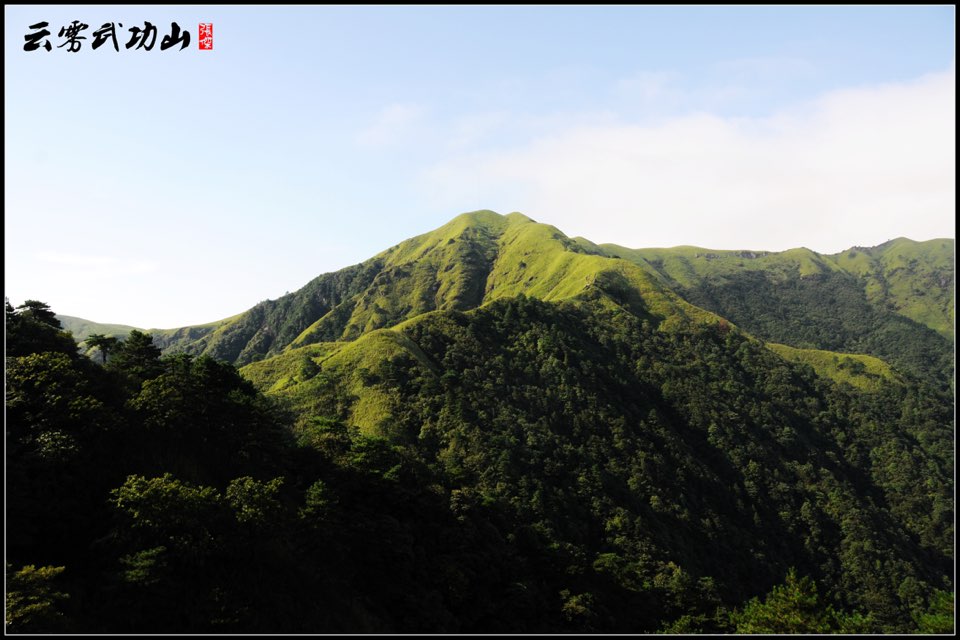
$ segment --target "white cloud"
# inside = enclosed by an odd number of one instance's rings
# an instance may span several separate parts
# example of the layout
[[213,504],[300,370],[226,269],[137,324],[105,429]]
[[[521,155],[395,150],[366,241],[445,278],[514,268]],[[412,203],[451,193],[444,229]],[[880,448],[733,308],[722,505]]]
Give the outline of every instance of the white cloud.
[[[457,210],[482,207],[519,210],[574,235],[637,247],[694,244],[716,248],[753,248],[778,250],[802,245],[823,252],[836,252],[853,245],[877,244],[900,235],[920,239],[954,235],[955,185],[955,78],[953,69],[908,82],[838,91],[766,118],[725,118],[701,113],[642,125],[615,123],[571,126],[509,150],[456,157],[425,172],[423,185],[441,206]],[[649,90],[657,90],[658,79],[653,78]]]
[[381,147],[392,146],[408,140],[423,121],[427,111],[424,107],[414,104],[392,104],[381,110],[372,123],[358,134],[357,141],[361,146],[370,147]]

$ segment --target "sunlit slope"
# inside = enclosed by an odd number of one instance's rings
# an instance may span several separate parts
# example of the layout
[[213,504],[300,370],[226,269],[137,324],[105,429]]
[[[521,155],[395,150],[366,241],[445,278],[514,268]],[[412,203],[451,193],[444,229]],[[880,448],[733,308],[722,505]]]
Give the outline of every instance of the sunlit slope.
[[868,299],[933,329],[948,338],[954,336],[955,276],[955,241],[951,239],[938,239],[922,242],[899,238],[872,248],[857,247],[827,258],[848,272],[863,278]]
[[717,321],[715,317],[685,302],[648,270],[625,260],[604,256],[584,241],[574,241],[552,226],[537,223],[517,212],[504,216],[487,210],[460,215],[440,228],[405,241],[360,264],[320,276],[301,289],[276,300],[264,302],[212,329],[188,328],[162,336],[163,348],[201,353],[240,364],[246,364],[297,347],[320,342],[352,341],[367,333],[392,326],[431,311],[470,310],[497,299],[522,294],[549,301],[572,298],[591,288],[600,288],[658,322]]
[[899,382],[902,378],[882,359],[860,354],[848,354],[809,349],[799,349],[775,343],[766,343],[767,347],[788,361],[810,365],[818,375],[832,380],[836,382],[849,384],[863,391],[875,391],[880,389],[883,382]]
[[[687,304],[640,269],[627,262],[587,253],[587,249],[552,226],[537,223],[518,213],[502,216],[486,210],[462,215],[435,231],[406,241],[378,255],[383,267],[366,290],[316,321],[293,341],[292,347],[328,339],[352,340],[367,332],[391,326],[425,312],[437,310],[468,310],[497,299],[523,294],[548,301],[570,298],[593,286],[633,287],[653,314],[665,319],[675,314],[703,318],[707,315]],[[633,295],[634,302],[641,304],[640,297]]]
[[302,416],[327,414],[331,407],[340,406],[346,413],[350,424],[369,436],[388,432],[390,423],[402,408],[402,399],[394,388],[379,384],[388,376],[395,360],[416,361],[426,370],[435,371],[434,367],[415,343],[399,330],[381,329],[366,334],[355,341],[343,343],[319,343],[291,349],[280,355],[244,366],[240,372],[262,390],[285,401],[287,406]]

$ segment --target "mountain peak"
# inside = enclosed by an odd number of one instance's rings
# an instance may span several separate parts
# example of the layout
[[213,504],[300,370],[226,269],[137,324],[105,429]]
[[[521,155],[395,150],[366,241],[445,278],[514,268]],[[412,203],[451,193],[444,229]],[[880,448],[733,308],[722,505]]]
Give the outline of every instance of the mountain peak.
[[[780,252],[715,250],[687,246],[668,249],[630,249],[613,245],[597,245],[584,238],[571,238],[555,227],[533,220],[519,211],[504,215],[491,210],[479,210],[460,214],[438,228],[406,240],[357,265],[319,276],[294,293],[261,303],[246,312],[217,323],[155,333],[160,347],[209,355],[241,365],[316,342],[352,341],[374,330],[393,327],[405,321],[433,311],[468,311],[500,299],[522,295],[548,301],[599,297],[666,327],[689,320],[717,322],[716,309],[709,308],[710,295],[694,303],[689,292],[757,277],[783,284],[796,278],[845,277],[844,286],[865,287],[868,301],[891,308],[951,338],[953,313],[946,311],[952,290],[952,240],[917,243],[904,239],[892,240],[875,254],[853,250],[832,256],[801,248]],[[925,295],[913,294],[912,284],[917,274],[926,280]]]
[[460,214],[434,231],[424,235],[447,230],[459,232],[467,228],[478,228],[494,232],[499,235],[507,227],[519,224],[537,223],[522,213],[514,212],[504,215],[491,210],[479,210]]

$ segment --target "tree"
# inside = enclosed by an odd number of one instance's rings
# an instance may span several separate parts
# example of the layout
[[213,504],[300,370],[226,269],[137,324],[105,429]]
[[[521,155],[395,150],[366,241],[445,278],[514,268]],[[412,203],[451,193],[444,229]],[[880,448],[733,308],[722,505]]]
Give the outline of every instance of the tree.
[[796,569],[790,568],[783,585],[775,586],[762,603],[757,597],[747,603],[742,612],[734,611],[730,617],[736,633],[772,634],[827,633],[860,633],[872,631],[872,617],[858,614],[845,615],[836,611],[829,605],[825,605],[819,600],[815,582],[808,577],[797,578]]
[[232,521],[230,510],[217,488],[184,482],[165,472],[161,477],[148,478],[141,475],[130,475],[123,485],[111,491],[111,502],[115,511],[113,537],[115,541],[114,551],[120,554],[116,585],[109,613],[109,627],[123,631],[180,633],[190,631],[201,633],[208,631],[213,615],[231,617],[232,613],[224,609],[223,597],[233,586],[217,568],[216,557],[228,567],[233,563],[223,556]]
[[281,457],[280,451],[287,437],[282,414],[273,403],[260,396],[249,382],[242,378],[233,366],[204,356],[194,358],[186,354],[174,354],[157,362],[163,372],[143,382],[141,389],[129,403],[142,427],[137,436],[150,445],[143,450],[145,464],[155,472],[170,471],[187,480],[220,484],[239,474],[255,476],[272,468]]
[[931,600],[927,611],[919,615],[917,620],[919,632],[929,634],[952,634],[954,630],[954,593],[946,591],[936,591]]
[[110,361],[113,368],[126,374],[138,384],[158,376],[163,370],[160,360],[161,350],[153,344],[153,335],[136,330],[132,330],[126,340],[118,344],[115,357]]
[[6,629],[9,633],[54,633],[65,629],[65,621],[61,603],[70,597],[67,593],[60,591],[55,583],[59,575],[64,571],[65,567],[46,566],[38,568],[34,565],[28,565],[16,571],[8,563],[7,568]]
[[62,326],[55,314],[46,303],[34,300],[26,300],[23,304],[18,306],[17,308],[22,316],[29,317],[37,321],[50,326],[61,331]]
[[252,529],[264,529],[277,525],[284,510],[277,497],[285,478],[279,477],[267,482],[258,481],[249,476],[245,476],[231,481],[226,490],[225,495],[227,501],[234,510],[237,521]]
[[45,303],[29,300],[15,309],[6,301],[5,310],[6,356],[20,356],[49,351],[65,353],[75,358],[77,354],[77,347],[70,333],[63,331],[55,315]]
[[115,349],[119,342],[117,338],[113,336],[107,336],[103,334],[92,334],[85,339],[85,341],[88,347],[95,347],[99,349],[101,354],[102,363],[106,364],[107,359],[109,352]]
[[195,554],[207,551],[216,544],[226,520],[229,516],[219,492],[213,487],[192,485],[166,473],[160,477],[148,478],[137,475],[130,475],[122,486],[111,491],[112,501],[126,527],[124,533],[141,545],[152,546],[162,544],[174,551]]

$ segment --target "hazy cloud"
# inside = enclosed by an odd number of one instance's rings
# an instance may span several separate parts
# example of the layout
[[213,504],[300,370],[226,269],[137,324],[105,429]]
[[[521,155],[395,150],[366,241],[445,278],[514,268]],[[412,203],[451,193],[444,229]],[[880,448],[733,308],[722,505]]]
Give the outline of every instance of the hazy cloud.
[[[481,206],[518,210],[553,224],[572,235],[633,246],[665,246],[693,244],[718,248],[782,249],[803,245],[819,251],[838,251],[855,244],[875,244],[903,235],[919,239],[954,235],[955,185],[955,76],[952,69],[909,82],[837,91],[765,118],[731,118],[702,113],[645,124],[615,123],[567,127],[508,150],[458,157],[436,165],[424,174],[424,186],[444,206],[464,210]],[[656,92],[659,80],[653,77],[648,90]]]

